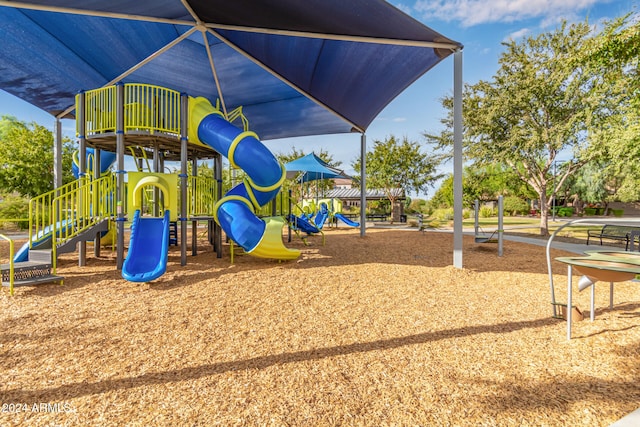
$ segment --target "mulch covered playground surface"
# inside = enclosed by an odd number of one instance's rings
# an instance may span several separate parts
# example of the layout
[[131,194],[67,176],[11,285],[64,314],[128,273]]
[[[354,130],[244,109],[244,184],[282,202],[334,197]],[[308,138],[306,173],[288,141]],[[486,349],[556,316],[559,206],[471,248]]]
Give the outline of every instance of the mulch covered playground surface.
[[[566,323],[552,317],[544,247],[505,241],[504,256],[498,258],[496,244],[475,245],[472,237],[464,237],[464,269],[452,268],[452,235],[448,233],[371,228],[363,239],[355,229],[326,229],[326,246],[315,236],[306,247],[296,238],[288,245],[304,251],[298,261],[280,262],[239,255],[232,266],[226,245],[224,257],[218,260],[203,237],[200,252],[181,267],[179,249],[171,249],[168,272],[153,283],[127,283],[115,268],[115,254],[104,250],[100,258],[89,257],[86,267],[78,267],[77,255],[62,255],[58,273],[66,277],[64,286],[53,284],[18,288],[12,298],[5,287],[0,293],[0,426],[98,425],[315,426],[467,426],[607,426],[640,406],[640,285],[630,282],[616,284],[614,310],[609,309],[608,283],[596,286],[596,321],[575,322],[572,341],[566,341]],[[566,300],[566,266],[556,262],[554,272],[558,300]],[[575,292],[574,302],[583,312],[589,309],[589,291]],[[568,254],[553,250],[553,257]]]

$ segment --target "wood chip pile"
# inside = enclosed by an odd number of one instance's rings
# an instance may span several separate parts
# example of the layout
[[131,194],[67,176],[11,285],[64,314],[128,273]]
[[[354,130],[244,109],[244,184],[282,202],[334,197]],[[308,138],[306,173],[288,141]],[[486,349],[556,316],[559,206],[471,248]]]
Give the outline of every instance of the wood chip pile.
[[[640,406],[640,285],[630,282],[615,285],[615,309],[609,310],[608,283],[596,285],[596,322],[588,321],[589,291],[575,292],[574,303],[587,315],[573,326],[574,340],[566,341],[565,323],[552,317],[544,247],[505,241],[504,257],[497,257],[497,244],[475,244],[472,237],[464,237],[464,270],[452,268],[452,234],[373,228],[361,239],[358,230],[327,229],[325,247],[316,236],[306,248],[296,237],[290,245],[304,251],[300,260],[282,263],[240,255],[231,266],[227,246],[220,260],[202,238],[199,255],[188,257],[188,266],[180,266],[180,250],[172,247],[167,274],[152,283],[133,283],[123,280],[115,266],[115,254],[103,250],[101,258],[89,257],[86,267],[78,267],[77,254],[63,255],[59,271],[66,283],[17,288],[14,298],[5,287],[0,294],[0,426],[94,425],[167,426],[336,426],[607,426]],[[558,301],[566,301],[566,266],[556,262],[554,272]],[[553,257],[570,255],[554,250]]]

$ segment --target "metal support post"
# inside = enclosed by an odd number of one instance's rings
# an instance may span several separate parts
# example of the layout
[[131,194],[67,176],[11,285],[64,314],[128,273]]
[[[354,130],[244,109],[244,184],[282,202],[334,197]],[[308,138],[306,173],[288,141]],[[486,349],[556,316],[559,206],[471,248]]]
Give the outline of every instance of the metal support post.
[[454,185],[453,191],[454,193],[454,232],[453,265],[457,268],[463,268],[463,185],[462,181],[463,177],[463,150],[462,141],[463,137],[462,128],[463,121],[462,108],[462,97],[463,81],[462,74],[463,58],[461,50],[457,50],[454,54],[454,147],[453,173]]
[[117,159],[116,182],[116,210],[117,244],[117,269],[121,271],[124,261],[124,253],[125,213],[125,193],[124,176],[125,172],[124,167],[124,147],[125,143],[124,136],[124,84],[120,82],[116,84],[116,155]]
[[181,255],[181,265],[183,266],[187,264],[186,246],[187,236],[187,189],[188,171],[187,167],[188,155],[188,109],[189,98],[185,93],[181,93],[181,153],[180,194],[180,223],[181,235],[180,239]]
[[363,132],[361,135],[361,168],[360,173],[361,177],[360,212],[360,236],[364,237],[366,233],[366,136]]

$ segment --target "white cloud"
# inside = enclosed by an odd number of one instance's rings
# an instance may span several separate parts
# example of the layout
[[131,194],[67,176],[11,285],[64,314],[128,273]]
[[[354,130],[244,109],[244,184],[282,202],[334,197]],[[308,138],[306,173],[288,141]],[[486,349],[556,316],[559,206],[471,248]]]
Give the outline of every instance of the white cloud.
[[464,26],[468,27],[480,24],[502,22],[515,22],[532,18],[541,18],[550,25],[562,19],[572,20],[576,13],[589,8],[599,3],[608,3],[612,0],[480,0],[417,0],[413,8],[427,21],[436,19],[448,22],[453,21],[458,21]]
[[392,119],[392,121],[398,123],[407,121],[407,118],[405,117],[396,117]]
[[517,40],[526,36],[532,33],[531,29],[525,28],[524,28],[517,31],[515,31],[508,35],[505,39],[505,41],[513,40]]
[[411,15],[412,11],[411,7],[406,5],[395,2],[394,1],[393,6],[402,11],[406,14],[409,15]]

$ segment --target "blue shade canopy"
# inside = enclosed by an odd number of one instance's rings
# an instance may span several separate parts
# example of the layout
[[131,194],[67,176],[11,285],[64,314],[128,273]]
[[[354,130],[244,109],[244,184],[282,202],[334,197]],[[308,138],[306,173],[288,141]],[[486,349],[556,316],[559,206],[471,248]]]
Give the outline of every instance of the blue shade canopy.
[[78,92],[122,82],[159,85],[195,96],[203,96],[214,102],[219,99],[227,112],[242,106],[251,128],[264,140],[297,136],[364,131],[384,107],[413,82],[446,57],[462,46],[425,26],[382,0],[160,0],[148,1],[60,0],[0,1],[0,88],[60,118],[74,116],[74,97]]
[[323,160],[313,153],[311,153],[290,162],[284,165],[287,172],[287,177],[290,178],[299,177],[300,182],[305,182],[322,179],[345,178],[350,178],[343,171],[331,166]]

